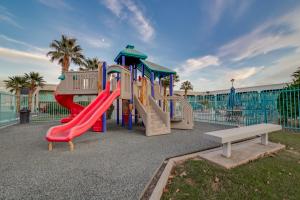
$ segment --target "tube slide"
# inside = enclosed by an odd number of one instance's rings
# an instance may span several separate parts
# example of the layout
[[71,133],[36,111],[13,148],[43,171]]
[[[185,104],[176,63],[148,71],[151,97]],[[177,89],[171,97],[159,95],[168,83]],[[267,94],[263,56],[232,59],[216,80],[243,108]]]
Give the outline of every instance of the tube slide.
[[85,133],[88,129],[92,127],[95,123],[107,110],[113,102],[120,94],[121,91],[120,88],[121,85],[119,81],[116,89],[110,95],[110,81],[108,81],[105,90],[100,93],[97,98],[80,112],[74,119],[69,122],[65,124],[56,126],[49,129],[47,133],[46,138],[49,142],[68,142],[77,137]]
[[70,121],[84,109],[84,107],[79,104],[73,102],[73,97],[75,96],[70,94],[68,95],[64,95],[55,93],[54,98],[55,96],[56,101],[62,106],[70,110],[70,115],[68,117],[61,119],[60,123],[66,123]]

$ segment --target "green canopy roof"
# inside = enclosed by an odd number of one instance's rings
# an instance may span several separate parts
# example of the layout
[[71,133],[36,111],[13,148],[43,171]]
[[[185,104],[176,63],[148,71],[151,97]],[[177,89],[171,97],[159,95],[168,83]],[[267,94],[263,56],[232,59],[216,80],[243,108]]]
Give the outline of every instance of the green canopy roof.
[[141,72],[142,70],[142,65],[144,65],[145,73],[146,76],[150,78],[151,71],[152,72],[154,72],[154,76],[156,77],[160,77],[160,78],[171,75],[172,74],[176,74],[176,72],[172,70],[165,67],[164,67],[152,62],[144,60],[140,60],[141,63],[138,66],[138,68]]
[[147,55],[143,53],[136,50],[133,45],[127,45],[125,49],[119,52],[119,53],[115,59],[114,60],[115,62],[119,62],[118,61],[123,55],[128,57],[132,57],[144,60],[145,59],[147,58]]

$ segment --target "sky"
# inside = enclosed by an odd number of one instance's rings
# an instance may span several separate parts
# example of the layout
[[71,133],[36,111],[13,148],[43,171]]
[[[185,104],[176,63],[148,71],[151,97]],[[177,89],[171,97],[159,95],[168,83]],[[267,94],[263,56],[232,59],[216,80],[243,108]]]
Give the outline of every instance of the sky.
[[[118,52],[128,44],[134,45],[136,49],[147,54],[149,60],[177,71],[181,81],[190,80],[196,91],[205,91],[230,88],[230,79],[235,78],[235,87],[242,87],[287,82],[291,81],[291,75],[300,65],[300,0],[265,0],[163,0],[91,0],[87,1],[81,0],[0,0],[0,80],[7,79],[7,76],[18,75],[32,71],[40,72],[45,78],[48,83],[57,83],[61,67],[56,63],[51,63],[46,56],[51,41],[60,38],[62,34],[77,38],[84,51],[84,55],[88,57],[97,57],[111,65]],[[77,69],[77,65],[70,68]]]

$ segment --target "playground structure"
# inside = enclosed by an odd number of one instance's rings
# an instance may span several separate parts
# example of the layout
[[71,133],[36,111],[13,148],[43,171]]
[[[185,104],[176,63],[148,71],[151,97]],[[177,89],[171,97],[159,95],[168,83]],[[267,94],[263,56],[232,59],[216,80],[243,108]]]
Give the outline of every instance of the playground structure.
[[[131,45],[127,45],[125,49],[120,52],[114,60],[117,64],[107,67],[105,62],[98,66],[98,70],[94,71],[76,71],[66,72],[63,79],[57,87],[55,94],[55,99],[63,106],[70,110],[70,115],[66,118],[60,119],[63,124],[53,127],[48,130],[46,137],[49,143],[49,150],[53,150],[53,142],[68,142],[70,146],[70,151],[74,149],[73,139],[83,134],[91,128],[93,131],[102,132],[106,132],[106,112],[111,105],[115,102],[116,112],[116,123],[131,130],[133,125],[141,122],[145,128],[145,135],[148,136],[167,134],[171,132],[171,128],[182,129],[193,129],[193,111],[191,106],[184,98],[177,96],[173,96],[173,78],[176,72],[151,62],[145,60],[148,56],[138,51]],[[86,108],[73,102],[74,95],[98,95]],[[162,93],[161,79],[170,76],[169,96],[164,96]]]

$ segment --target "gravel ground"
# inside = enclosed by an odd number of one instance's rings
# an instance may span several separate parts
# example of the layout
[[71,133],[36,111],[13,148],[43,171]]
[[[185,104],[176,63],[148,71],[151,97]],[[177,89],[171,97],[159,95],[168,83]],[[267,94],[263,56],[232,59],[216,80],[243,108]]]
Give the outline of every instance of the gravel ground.
[[0,199],[76,199],[80,200],[87,199],[137,199],[152,176],[155,171],[160,165],[165,158],[200,150],[218,145],[204,139],[202,133],[215,130],[227,128],[227,126],[204,123],[196,123],[194,130],[189,131],[177,130],[172,130],[172,134],[166,135],[149,137],[143,136],[143,129],[140,127],[136,127],[131,131],[117,126],[113,123],[108,123],[108,132],[103,134],[89,132],[78,138],[74,141],[75,147],[74,151],[70,152],[67,143],[56,143],[52,152],[47,151],[47,143],[44,139],[45,134],[49,127],[56,125],[52,123],[38,123],[40,124],[16,125],[0,129]]

